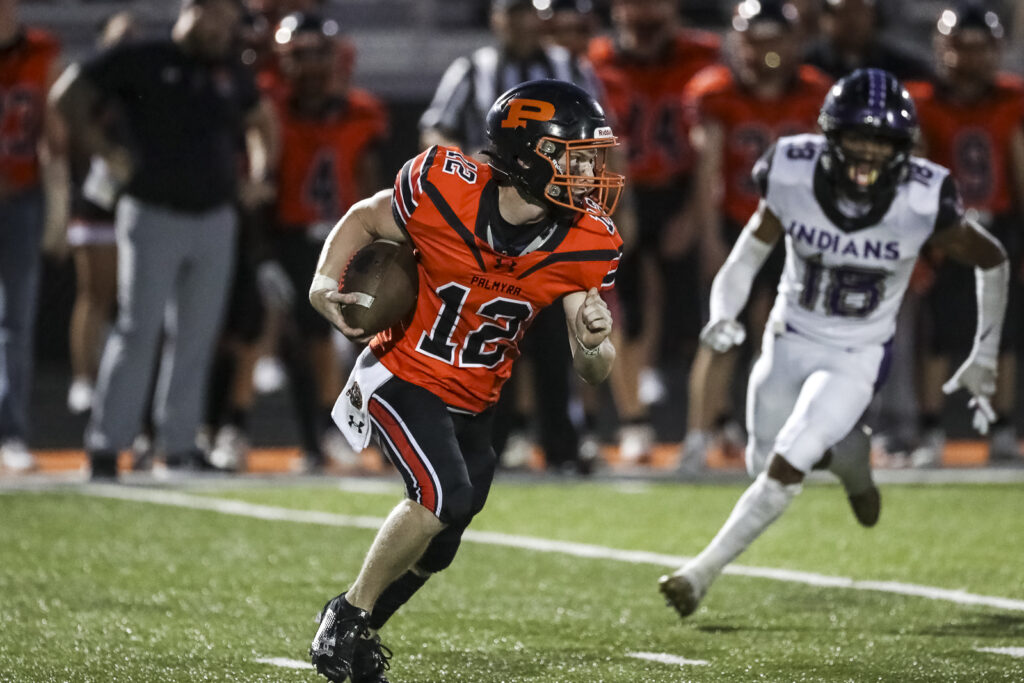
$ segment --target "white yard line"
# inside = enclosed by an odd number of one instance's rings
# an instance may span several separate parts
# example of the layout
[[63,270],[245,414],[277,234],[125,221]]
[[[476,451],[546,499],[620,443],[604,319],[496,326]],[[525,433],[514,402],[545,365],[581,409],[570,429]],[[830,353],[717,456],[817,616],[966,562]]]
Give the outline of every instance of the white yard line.
[[1008,655],[1012,657],[1020,658],[1024,658],[1024,647],[985,647],[983,648],[974,648],[977,652],[1000,654]]
[[627,652],[626,655],[633,658],[660,663],[672,665],[681,665],[705,666],[710,663],[705,660],[693,659],[689,659],[676,655],[665,653],[639,652]]
[[312,663],[305,661],[292,659],[281,657],[268,657],[264,658],[258,658],[253,661],[278,667],[293,669],[312,669]]
[[[268,520],[376,530],[384,522],[383,518],[291,509],[195,495],[162,489],[135,488],[115,485],[89,485],[78,489],[84,493],[100,497],[151,503]],[[1024,600],[974,594],[964,591],[890,581],[860,581],[845,577],[774,568],[729,565],[724,573],[825,587],[877,591],[944,601],[966,605],[977,605],[1024,612]],[[583,558],[612,560],[635,564],[647,564],[674,568],[680,566],[691,558],[645,551],[618,549],[597,545],[469,529],[463,535],[463,540],[484,544],[563,554]]]

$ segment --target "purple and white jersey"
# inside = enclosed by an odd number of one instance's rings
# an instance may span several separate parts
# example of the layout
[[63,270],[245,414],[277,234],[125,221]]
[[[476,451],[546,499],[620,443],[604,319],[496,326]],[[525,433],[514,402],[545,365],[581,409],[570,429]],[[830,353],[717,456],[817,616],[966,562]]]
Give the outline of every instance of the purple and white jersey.
[[890,203],[877,205],[861,217],[851,218],[840,212],[818,161],[827,143],[822,135],[799,135],[779,139],[766,174],[765,202],[785,227],[785,265],[771,319],[776,328],[787,328],[814,341],[847,349],[886,342],[894,335],[897,314],[920,250],[936,227],[948,171],[943,167],[918,157],[911,158],[908,178],[897,187]]

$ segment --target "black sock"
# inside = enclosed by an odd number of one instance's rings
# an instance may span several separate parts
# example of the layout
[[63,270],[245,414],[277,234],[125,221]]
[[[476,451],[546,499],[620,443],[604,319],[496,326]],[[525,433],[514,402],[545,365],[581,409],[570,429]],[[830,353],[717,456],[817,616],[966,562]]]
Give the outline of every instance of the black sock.
[[940,416],[936,413],[932,413],[922,413],[919,418],[919,426],[922,431],[927,431],[933,429],[937,429],[941,428],[941,421]]
[[385,589],[376,602],[369,620],[369,628],[376,630],[381,628],[395,612],[411,598],[426,582],[430,575],[422,576],[410,570],[394,581]]
[[246,432],[249,413],[248,409],[235,406],[229,408],[227,419],[227,423],[238,428],[241,432]]

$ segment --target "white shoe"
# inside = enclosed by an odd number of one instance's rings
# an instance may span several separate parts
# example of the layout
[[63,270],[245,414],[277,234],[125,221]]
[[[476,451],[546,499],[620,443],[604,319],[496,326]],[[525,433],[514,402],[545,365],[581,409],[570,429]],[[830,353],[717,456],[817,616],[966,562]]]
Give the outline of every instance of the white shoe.
[[4,442],[0,447],[0,457],[4,466],[9,470],[16,472],[25,472],[36,468],[36,460],[23,441],[16,439],[11,439]]
[[679,469],[680,473],[697,473],[707,468],[707,457],[711,442],[711,437],[708,432],[701,430],[692,430],[687,433],[682,446],[682,451]]
[[916,468],[932,468],[941,466],[945,443],[945,431],[936,427],[926,431],[919,446],[910,454],[911,465]]
[[532,441],[524,432],[516,431],[509,434],[505,447],[500,456],[500,460],[503,467],[510,469],[519,469],[527,467],[532,459],[534,447]]
[[261,356],[256,362],[253,369],[253,386],[259,394],[268,394],[277,392],[283,389],[287,383],[287,375],[281,362],[276,356]]
[[665,400],[667,393],[667,389],[661,375],[660,371],[654,368],[647,367],[640,370],[638,374],[638,381],[637,398],[642,405],[648,406],[660,403]]
[[213,447],[208,456],[210,463],[219,470],[237,471],[244,468],[245,462],[249,447],[246,435],[242,430],[233,425],[225,425],[218,430]]
[[346,438],[341,433],[338,428],[331,426],[325,432],[321,440],[321,448],[323,453],[332,460],[342,465],[349,466],[356,466],[360,464],[361,460],[360,455],[352,449]]
[[993,430],[989,444],[988,457],[989,463],[1008,463],[1019,462],[1022,456],[1015,429],[1011,426],[1005,425]]
[[75,378],[70,385],[67,397],[67,404],[69,411],[73,414],[78,415],[83,414],[91,410],[94,396],[94,386],[90,380],[83,378]]
[[628,424],[619,429],[619,455],[621,460],[628,463],[637,463],[649,459],[653,449],[655,437],[654,427],[646,423],[639,424]]

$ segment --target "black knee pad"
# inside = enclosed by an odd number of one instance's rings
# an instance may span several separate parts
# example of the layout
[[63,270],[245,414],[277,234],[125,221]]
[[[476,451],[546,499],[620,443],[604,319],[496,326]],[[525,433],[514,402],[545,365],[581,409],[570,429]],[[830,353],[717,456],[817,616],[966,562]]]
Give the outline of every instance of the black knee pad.
[[450,490],[445,490],[443,503],[439,518],[445,524],[451,526],[466,526],[474,513],[474,490],[472,484],[466,483]]
[[446,569],[453,561],[460,545],[465,526],[448,526],[433,539],[416,564],[417,568],[425,572],[436,573]]

